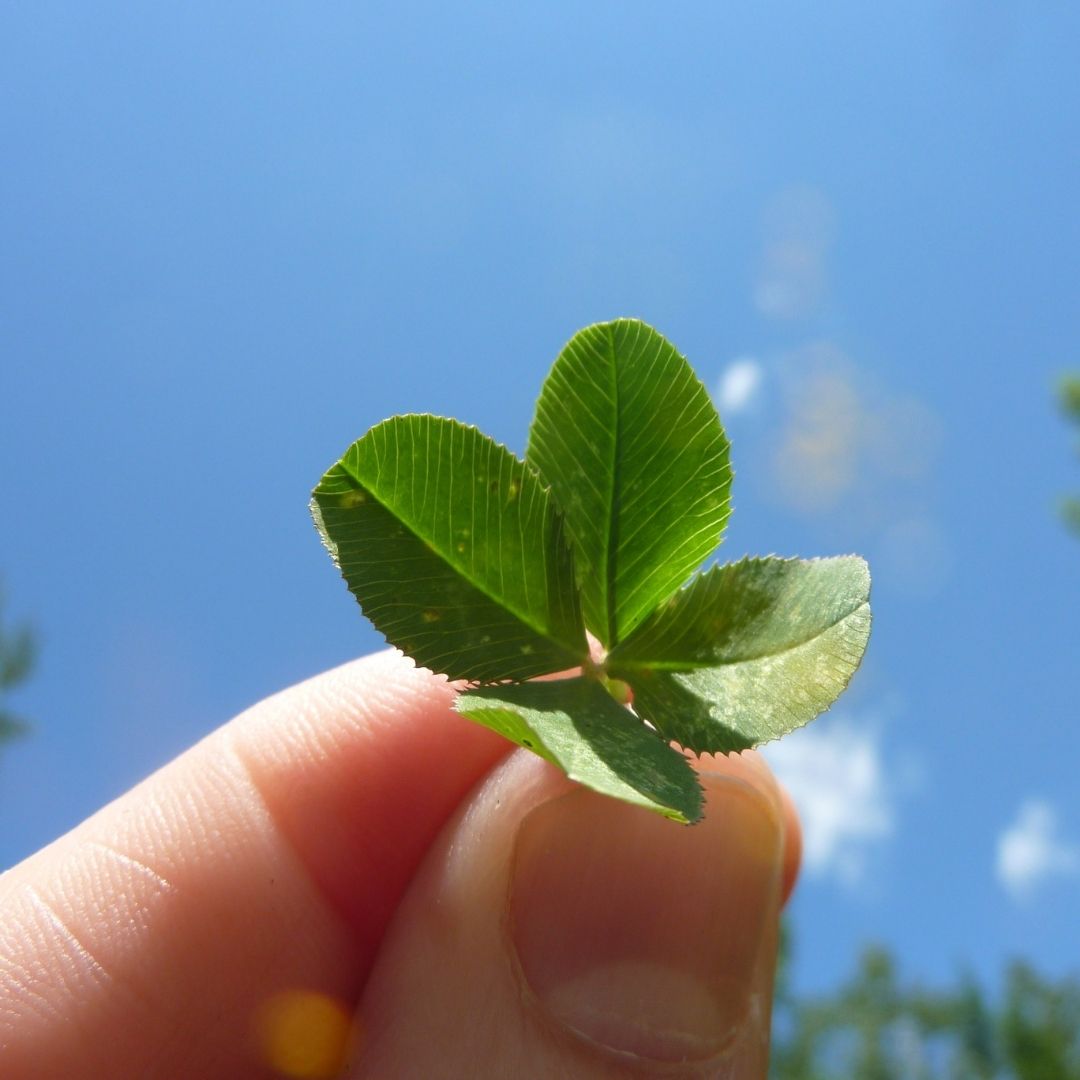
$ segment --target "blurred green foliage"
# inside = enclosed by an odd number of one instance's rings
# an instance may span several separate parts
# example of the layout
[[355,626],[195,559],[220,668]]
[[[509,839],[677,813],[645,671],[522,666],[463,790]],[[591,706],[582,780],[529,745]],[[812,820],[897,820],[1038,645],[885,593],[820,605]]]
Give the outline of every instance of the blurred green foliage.
[[0,585],[0,742],[27,731],[27,723],[7,707],[8,694],[27,679],[33,671],[37,655],[37,645],[33,631],[28,625],[22,624],[12,629],[6,628],[4,616],[5,598],[3,590]]
[[1056,981],[1042,977],[1024,962],[1016,962],[1007,970],[1000,993],[992,1000],[969,975],[961,977],[953,988],[942,991],[901,984],[892,955],[880,946],[865,949],[853,976],[835,992],[807,998],[793,994],[787,974],[790,943],[786,941],[779,963],[770,1080],[1080,1080],[1080,980],[1072,977]]
[[[1080,374],[1073,373],[1063,376],[1059,385],[1059,398],[1062,409],[1067,418],[1080,429]],[[1063,499],[1061,505],[1061,512],[1067,524],[1080,535],[1080,497],[1071,496]],[[1080,452],[1080,443],[1077,450]]]

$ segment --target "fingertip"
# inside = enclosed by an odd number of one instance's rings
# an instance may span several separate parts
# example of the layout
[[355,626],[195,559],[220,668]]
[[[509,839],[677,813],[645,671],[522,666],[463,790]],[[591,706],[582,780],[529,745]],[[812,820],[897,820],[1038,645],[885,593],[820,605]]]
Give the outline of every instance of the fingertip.
[[796,885],[801,867],[803,844],[801,822],[795,804],[786,788],[778,783],[778,790],[782,803],[785,826],[785,842],[781,884],[781,906],[786,905]]
[[[361,1006],[368,1038],[349,1075],[458,1075],[570,1075],[582,1077],[669,1073],[681,1063],[697,1075],[763,1075],[776,947],[783,853],[783,810],[774,779],[755,758],[722,759],[703,779],[709,805],[703,822],[688,828],[571,784],[555,769],[522,752],[501,763],[468,799],[431,850],[408,890],[386,939]],[[416,1040],[412,1017],[430,1016],[429,1040]]]
[[801,866],[803,844],[801,825],[797,810],[791,796],[776,777],[764,756],[756,750],[747,750],[739,753],[704,755],[699,759],[699,769],[705,774],[728,775],[753,785],[774,807],[782,824],[784,843],[781,870],[781,905],[786,904],[795,888]]

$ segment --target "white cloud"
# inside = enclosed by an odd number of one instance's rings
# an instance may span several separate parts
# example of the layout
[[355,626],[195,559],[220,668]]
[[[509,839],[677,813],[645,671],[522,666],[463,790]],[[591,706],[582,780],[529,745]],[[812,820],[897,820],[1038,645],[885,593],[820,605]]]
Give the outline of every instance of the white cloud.
[[760,363],[752,357],[741,357],[730,363],[721,376],[718,386],[717,395],[721,414],[727,416],[744,410],[752,401],[760,386],[763,374],[763,370]]
[[810,875],[837,877],[844,885],[855,886],[861,881],[872,847],[887,838],[893,830],[892,788],[884,776],[877,733],[842,720],[820,721],[764,749],[773,769],[794,800],[802,822],[804,867]]
[[1031,799],[1022,805],[1015,821],[998,838],[996,877],[1015,900],[1028,900],[1040,885],[1050,877],[1076,875],[1080,870],[1080,850],[1059,837],[1057,817],[1050,805],[1043,800]]

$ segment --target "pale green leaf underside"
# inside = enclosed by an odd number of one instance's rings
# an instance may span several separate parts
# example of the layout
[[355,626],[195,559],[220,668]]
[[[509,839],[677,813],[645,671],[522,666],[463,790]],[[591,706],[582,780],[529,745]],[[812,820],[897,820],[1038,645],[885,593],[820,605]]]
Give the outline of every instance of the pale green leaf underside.
[[570,547],[551,497],[533,472],[490,438],[456,421],[424,415],[394,417],[368,431],[323,478],[313,494],[312,510],[323,539],[364,612],[388,641],[434,671],[473,681],[522,679],[578,666],[587,651]]
[[730,472],[727,440],[711,399],[685,359],[659,333],[638,320],[624,319],[592,326],[576,334],[559,355],[543,387],[532,428],[526,457],[551,487],[574,539],[586,624],[609,647],[626,637],[659,603],[667,599],[717,547],[729,513]]
[[699,576],[661,608],[607,658],[609,671],[632,685],[635,709],[667,737],[696,752],[729,752],[768,742],[801,726],[832,704],[848,683],[861,660],[870,633],[869,573],[865,562],[856,556],[816,560],[749,559],[719,567]]
[[594,790],[655,811],[680,822],[691,823],[700,819],[702,812],[702,791],[690,762],[611,697],[593,678],[572,679],[486,687],[460,694],[454,706],[459,713],[494,730],[561,767],[569,777]]

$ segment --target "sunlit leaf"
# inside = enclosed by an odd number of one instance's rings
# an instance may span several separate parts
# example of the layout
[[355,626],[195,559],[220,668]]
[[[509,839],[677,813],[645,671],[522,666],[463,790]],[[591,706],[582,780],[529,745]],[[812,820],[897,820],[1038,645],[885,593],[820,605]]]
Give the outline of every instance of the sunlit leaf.
[[575,542],[586,623],[609,648],[627,636],[655,607],[676,589],[716,548],[729,513],[730,472],[727,441],[713,402],[687,362],[663,336],[638,320],[622,319],[582,329],[563,349],[544,384],[531,430],[526,458],[551,486]]
[[[325,543],[364,611],[389,641],[434,671],[481,685],[459,695],[457,710],[563,768],[574,779],[603,793],[689,823],[702,814],[701,792],[693,768],[672,742],[697,753],[741,750],[794,730],[832,703],[859,664],[870,629],[867,564],[855,557],[815,561],[752,559],[708,571],[679,588],[719,543],[729,511],[730,472],[727,440],[706,390],[673,346],[641,321],[624,319],[588,327],[565,346],[543,387],[525,464],[471,427],[427,415],[386,420],[356,442],[315,488],[312,511]],[[538,684],[523,680],[575,669],[582,675]],[[606,648],[595,660],[588,652],[586,624]]]
[[339,463],[328,471],[314,492],[312,510],[324,540],[364,612],[386,638],[425,666],[452,677],[480,681],[526,678],[578,666],[587,652],[571,553],[551,498],[536,476],[508,451],[474,429],[444,418],[411,415],[393,418],[377,426],[351,446]]
[[799,727],[830,706],[846,686],[861,659],[870,632],[869,573],[865,562],[856,556],[816,560],[748,559],[709,570],[674,596],[607,657],[607,670],[633,687],[635,709],[667,737],[696,752],[736,751],[772,740]]
[[455,707],[459,713],[485,725],[561,767],[573,779],[597,791],[651,809],[681,822],[692,822],[701,818],[702,793],[691,763],[608,694],[595,679],[577,678],[543,682],[487,687],[460,694]]

